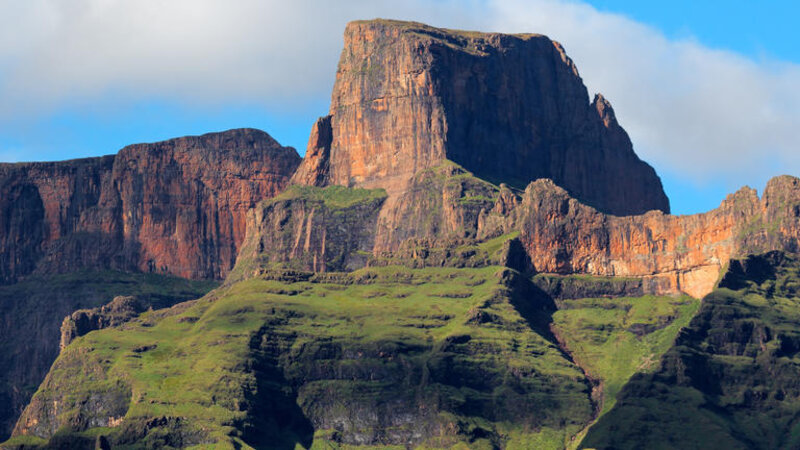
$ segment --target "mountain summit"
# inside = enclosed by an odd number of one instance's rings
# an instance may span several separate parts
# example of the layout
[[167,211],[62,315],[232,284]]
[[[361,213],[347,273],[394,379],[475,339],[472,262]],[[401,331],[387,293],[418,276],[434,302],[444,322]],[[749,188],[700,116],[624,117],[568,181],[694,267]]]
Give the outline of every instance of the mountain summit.
[[655,170],[637,157],[626,132],[618,125],[609,102],[599,94],[592,103],[575,66],[559,43],[539,34],[495,34],[441,29],[413,22],[375,20],[350,22],[347,26],[333,92],[329,116],[317,121],[307,152],[307,157],[294,179],[304,184],[386,188],[390,195],[404,191],[415,174],[449,159],[486,180],[522,188],[538,178],[550,178],[576,198],[604,212],[616,215],[640,214],[654,209],[669,213],[669,203]]

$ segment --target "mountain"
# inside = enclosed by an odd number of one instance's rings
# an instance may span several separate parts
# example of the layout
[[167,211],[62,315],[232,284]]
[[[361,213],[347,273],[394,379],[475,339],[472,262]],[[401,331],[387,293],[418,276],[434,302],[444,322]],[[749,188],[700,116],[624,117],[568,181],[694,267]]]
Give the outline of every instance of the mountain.
[[[703,215],[671,216],[656,172],[638,158],[605,97],[590,99],[574,65],[560,45],[539,34],[507,35],[439,29],[416,23],[376,20],[348,24],[329,114],[314,123],[304,159],[254,129],[155,143],[128,165],[119,155],[102,160],[114,170],[81,168],[100,180],[79,192],[116,192],[121,200],[109,203],[106,195],[61,196],[55,207],[75,210],[71,198],[82,197],[78,224],[112,223],[91,218],[120,217],[124,239],[93,247],[59,245],[34,227],[16,227],[8,247],[22,255],[7,270],[8,305],[28,308],[2,316],[14,341],[6,351],[18,351],[31,323],[41,320],[49,327],[29,348],[61,351],[15,424],[12,438],[1,448],[173,448],[197,445],[227,448],[580,448],[730,446],[793,447],[793,339],[800,329],[793,321],[800,233],[800,178],[773,177],[761,196],[746,186]],[[9,223],[36,223],[36,197],[29,186],[7,214]],[[96,286],[102,295],[80,297],[78,293],[105,265],[116,269]],[[57,316],[41,308],[52,285],[71,300],[56,299]],[[26,367],[22,357],[14,356],[15,375]]]
[[795,255],[772,252],[731,262],[717,289],[705,297],[699,311],[663,357],[660,370],[635,376],[622,391],[616,406],[593,427],[584,441],[585,446],[601,449],[668,448],[791,449],[800,447],[798,412],[800,405],[800,357],[800,259]]
[[[0,333],[0,436],[6,436],[58,354],[57,338],[62,319],[77,309],[99,307],[118,295],[136,295],[146,306],[163,307],[201,296],[217,285],[217,281],[230,271],[244,236],[247,209],[282,190],[301,160],[293,148],[283,147],[261,130],[243,129],[125,147],[116,155],[52,163],[0,164]],[[192,283],[174,276],[199,280]]]
[[0,248],[7,257],[0,260],[0,282],[15,282],[32,273],[47,274],[71,271],[77,268],[111,268],[161,273],[196,279],[224,277],[233,265],[239,245],[244,237],[245,214],[255,203],[281,191],[301,160],[293,148],[282,147],[263,131],[243,129],[125,147],[116,155],[63,162],[0,164]]
[[639,214],[654,209],[669,213],[669,203],[655,171],[637,157],[625,131],[619,126],[609,102],[599,94],[591,101],[575,66],[561,45],[542,35],[482,33],[440,29],[417,23],[377,20],[350,22],[344,32],[344,46],[338,66],[329,115],[316,123],[304,162],[294,179],[298,183],[387,189],[390,196],[403,192],[417,173],[451,160],[483,179],[522,188],[537,178],[550,178],[576,198],[607,213],[618,215]]

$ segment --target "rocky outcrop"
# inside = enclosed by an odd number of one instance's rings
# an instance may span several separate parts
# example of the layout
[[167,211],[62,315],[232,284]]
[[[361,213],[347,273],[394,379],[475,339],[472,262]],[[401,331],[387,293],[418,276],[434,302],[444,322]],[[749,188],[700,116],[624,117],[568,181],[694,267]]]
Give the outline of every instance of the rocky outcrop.
[[384,190],[351,189],[337,186],[323,188],[300,186],[292,186],[282,194],[259,205],[248,217],[248,232],[234,271],[226,282],[248,278],[275,265],[317,272],[353,270],[365,266],[374,244],[377,217],[386,195]]
[[250,128],[125,147],[115,156],[51,163],[0,164],[0,247],[4,256],[0,261],[0,282],[13,282],[32,273],[44,274],[66,272],[82,267],[118,269],[165,273],[191,278],[223,278],[232,267],[239,247],[244,238],[246,212],[259,201],[273,196],[284,188],[301,159],[293,149],[281,146],[266,133]]
[[512,219],[537,271],[562,274],[579,273],[607,276],[644,277],[655,293],[684,292],[699,298],[711,291],[719,278],[721,270],[731,258],[758,251],[779,250],[796,251],[800,242],[797,235],[800,228],[800,180],[783,175],[769,181],[761,200],[753,189],[745,188],[727,197],[718,208],[707,213],[685,216],[673,216],[654,211],[641,216],[619,217],[605,215],[569,197],[566,191],[545,180],[532,183],[522,195]]
[[122,324],[129,321],[148,309],[148,305],[133,296],[117,296],[109,303],[98,308],[78,310],[63,319],[61,329],[60,350],[64,349],[75,339],[92,331]]
[[306,158],[294,181],[317,185],[339,185],[386,189],[390,196],[402,194],[419,171],[440,165],[446,158],[457,163],[481,178],[522,188],[535,178],[551,178],[575,197],[608,213],[619,215],[636,214],[654,209],[669,212],[668,200],[653,169],[636,156],[626,133],[618,124],[608,101],[599,95],[591,102],[575,66],[559,44],[544,36],[531,34],[511,35],[443,30],[416,23],[379,20],[348,23],[331,102],[330,115],[315,124]]

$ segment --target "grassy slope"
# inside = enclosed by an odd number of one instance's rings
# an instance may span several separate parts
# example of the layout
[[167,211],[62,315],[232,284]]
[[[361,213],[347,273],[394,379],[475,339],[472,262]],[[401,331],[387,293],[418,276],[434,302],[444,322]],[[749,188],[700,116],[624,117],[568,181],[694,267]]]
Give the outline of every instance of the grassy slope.
[[[618,393],[635,373],[652,371],[658,368],[660,358],[672,344],[680,329],[686,326],[698,309],[700,302],[690,297],[667,297],[646,296],[631,298],[563,300],[560,310],[553,314],[554,329],[559,338],[574,359],[597,384],[595,397],[599,405],[598,418],[607,413],[615,404]],[[577,444],[585,433],[581,433],[573,444]]]
[[602,381],[603,405],[600,413],[606,413],[615,403],[618,392],[634,373],[642,371],[651,371],[658,366],[659,357],[671,346],[679,330],[687,325],[697,310],[700,302],[688,296],[676,297],[645,296],[637,298],[595,299],[566,300],[563,308],[554,314],[554,326],[562,341],[576,360],[592,377]]
[[73,273],[45,277],[35,276],[16,284],[0,287],[0,382],[0,437],[6,437],[20,411],[13,410],[14,397],[26,401],[38,387],[58,352],[59,328],[64,317],[77,309],[97,307],[111,301],[116,295],[135,295],[158,308],[201,296],[216,286],[215,282],[189,280],[152,274],[138,274],[109,271],[81,271]]
[[[387,437],[408,427],[432,427],[436,430],[418,443],[422,446],[453,446],[465,441],[472,449],[500,444],[512,448],[559,448],[590,419],[591,410],[584,375],[564,357],[556,345],[535,332],[513,305],[512,295],[501,284],[508,271],[497,267],[478,269],[410,269],[388,267],[358,271],[340,281],[291,283],[253,279],[220,289],[184,309],[144,314],[137,323],[91,333],[75,341],[59,359],[33,403],[50,404],[54,399],[68,405],[61,413],[61,422],[81,424],[80,400],[99,393],[128,392],[131,400],[124,425],[113,431],[97,428],[120,442],[134,437],[138,442],[153,445],[217,442],[262,443],[281,436],[285,445],[336,445],[338,430],[318,427],[312,438],[307,421],[347,420],[348,412],[374,408],[392,408],[393,402],[418,402],[418,407],[433,412],[404,424],[402,419],[386,427],[372,442],[391,440]],[[291,423],[276,423],[274,417],[259,417],[249,401],[265,393],[295,401],[303,411],[280,411],[283,418],[300,413]],[[143,421],[156,417],[181,417],[179,423],[172,423],[138,437]],[[257,368],[272,357],[280,368],[278,378],[269,374],[269,368]],[[344,433],[358,435],[359,416],[344,426]],[[254,351],[255,336],[261,336],[260,350]]]
[[[496,267],[478,269],[408,269],[394,266],[360,270],[350,275],[318,275],[306,281],[247,280],[213,292],[205,298],[170,310],[147,313],[134,323],[80,337],[60,359],[36,397],[45,404],[57,400],[78,401],[92,394],[123,392],[125,421],[118,429],[95,428],[83,433],[104,434],[121,445],[128,441],[153,446],[193,444],[215,442],[230,446],[282,441],[280,447],[350,448],[341,438],[343,429],[323,426],[333,416],[343,417],[366,408],[386,412],[397,398],[435,411],[423,420],[439,432],[418,443],[420,447],[478,448],[499,445],[509,448],[572,448],[576,441],[570,440],[592,419],[587,387],[580,371],[562,356],[555,344],[534,331],[538,326],[500,282],[507,270]],[[698,305],[689,298],[646,297],[642,298],[565,300],[563,308],[553,314],[553,326],[580,365],[603,384],[604,412],[613,404],[615,392],[637,370],[651,368]],[[84,427],[79,406],[62,411],[61,421]],[[415,422],[385,426],[373,444],[406,426],[423,427]],[[141,424],[158,417],[183,418],[149,430]],[[355,417],[343,433],[370,435],[372,431],[356,429],[361,417]],[[279,368],[277,377],[257,361],[271,361]],[[270,410],[253,410],[256,398]],[[76,437],[65,428],[60,432],[64,438]]]
[[663,359],[661,368],[653,374],[636,375],[622,391],[615,407],[592,428],[583,443],[586,447],[630,449],[643,447],[671,449],[742,448],[771,449],[800,447],[800,370],[800,263],[793,257],[788,257],[766,278],[746,281],[734,289],[719,288],[706,297],[698,313]]
[[267,204],[296,199],[301,199],[311,202],[320,202],[331,209],[343,209],[357,204],[385,198],[387,193],[382,189],[373,189],[351,188],[340,186],[330,186],[322,188],[307,186],[294,185],[287,188],[284,192],[273,198],[265,201]]

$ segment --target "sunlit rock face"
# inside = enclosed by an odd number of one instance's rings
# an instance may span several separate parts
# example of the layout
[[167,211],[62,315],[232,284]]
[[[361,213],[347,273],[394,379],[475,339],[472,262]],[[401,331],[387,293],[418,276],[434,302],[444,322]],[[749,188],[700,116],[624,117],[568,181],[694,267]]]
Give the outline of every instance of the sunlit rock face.
[[637,157],[625,131],[619,126],[609,102],[599,94],[592,102],[574,64],[558,43],[537,34],[512,35],[444,30],[416,23],[377,20],[350,23],[345,30],[345,40],[332,97],[330,115],[315,125],[306,159],[294,180],[323,186],[329,184],[386,189],[391,198],[404,192],[418,171],[436,166],[449,158],[481,178],[522,188],[535,179],[550,178],[576,198],[605,212],[617,215],[639,214],[654,209],[669,213],[669,202],[653,169]]
[[271,197],[284,188],[300,161],[295,149],[281,146],[267,134],[259,130],[242,129],[125,147],[116,155],[63,162],[0,164],[0,247],[4,256],[0,261],[0,282],[13,282],[32,273],[46,274],[72,271],[81,268],[114,268],[171,274],[189,278],[223,278],[232,267],[239,247],[244,238],[246,212],[260,200]]

